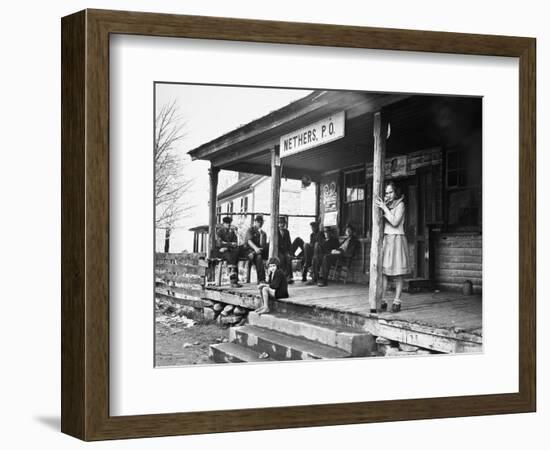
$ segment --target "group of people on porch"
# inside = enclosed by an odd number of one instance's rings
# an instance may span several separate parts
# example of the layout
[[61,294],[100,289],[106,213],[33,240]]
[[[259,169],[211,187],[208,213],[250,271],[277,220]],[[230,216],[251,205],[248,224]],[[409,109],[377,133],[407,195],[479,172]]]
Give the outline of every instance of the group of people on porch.
[[[262,313],[267,311],[267,298],[288,298],[288,284],[294,283],[293,258],[301,259],[301,281],[308,285],[327,286],[331,267],[339,262],[350,263],[358,249],[359,243],[353,225],[348,223],[345,227],[345,236],[341,243],[337,236],[335,227],[323,227],[316,221],[310,222],[311,230],[308,243],[298,236],[292,241],[286,217],[280,216],[278,220],[278,242],[277,255],[268,259],[269,247],[266,232],[262,229],[264,220],[262,215],[255,215],[253,225],[247,230],[243,245],[239,245],[237,231],[232,225],[232,217],[228,216],[222,219],[222,226],[216,230],[216,246],[214,255],[226,260],[229,273],[229,279],[232,287],[240,287],[238,273],[238,258],[246,258],[255,266],[259,288],[264,302],[258,312]],[[384,200],[375,197],[374,203],[382,210],[385,219],[382,268],[384,292],[387,286],[388,277],[396,277],[396,294],[392,304],[392,312],[399,312],[401,306],[402,276],[410,271],[408,260],[408,246],[404,231],[405,206],[398,187],[391,181],[386,187]],[[387,304],[382,301],[381,312],[387,311]],[[311,271],[311,280],[306,278]],[[268,269],[266,274],[265,261]],[[301,252],[296,256],[299,248]]]

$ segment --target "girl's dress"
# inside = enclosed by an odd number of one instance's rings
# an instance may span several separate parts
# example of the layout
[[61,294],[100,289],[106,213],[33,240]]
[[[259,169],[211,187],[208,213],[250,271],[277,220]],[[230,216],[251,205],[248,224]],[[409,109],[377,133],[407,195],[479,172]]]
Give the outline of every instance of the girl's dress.
[[410,272],[408,248],[408,243],[404,231],[405,206],[403,200],[403,196],[395,201],[390,208],[389,206],[390,214],[384,214],[385,219],[383,249],[383,256],[382,271],[384,275],[393,276],[408,274]]

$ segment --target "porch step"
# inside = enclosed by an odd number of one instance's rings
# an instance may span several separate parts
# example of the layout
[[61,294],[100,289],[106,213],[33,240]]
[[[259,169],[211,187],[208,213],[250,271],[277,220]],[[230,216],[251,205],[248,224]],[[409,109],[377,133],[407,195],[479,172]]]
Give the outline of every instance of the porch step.
[[210,346],[209,352],[209,356],[211,360],[217,363],[228,363],[253,362],[274,361],[270,358],[260,358],[260,354],[249,348],[236,344],[237,343],[225,342],[227,343],[214,344]]
[[329,359],[350,357],[351,354],[341,349],[332,347],[302,338],[288,335],[275,331],[250,325],[238,327],[230,328],[230,343],[237,344],[251,349],[259,353],[266,352],[273,360],[294,360],[317,359]]
[[343,350],[353,356],[368,356],[376,351],[376,346],[375,337],[367,332],[362,332],[350,327],[329,325],[319,321],[289,318],[287,316],[274,314],[265,314],[259,315],[252,312],[248,316],[248,324],[254,326],[267,329],[288,335],[303,338]]

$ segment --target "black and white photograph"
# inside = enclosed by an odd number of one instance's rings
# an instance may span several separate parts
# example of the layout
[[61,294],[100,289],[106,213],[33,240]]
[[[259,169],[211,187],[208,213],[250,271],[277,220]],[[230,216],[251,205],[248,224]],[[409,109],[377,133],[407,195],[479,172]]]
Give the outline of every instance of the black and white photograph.
[[242,362],[273,362],[347,358],[446,355],[483,352],[482,313],[482,96],[449,96],[438,93],[403,93],[156,82],[154,86],[155,302],[155,367]]

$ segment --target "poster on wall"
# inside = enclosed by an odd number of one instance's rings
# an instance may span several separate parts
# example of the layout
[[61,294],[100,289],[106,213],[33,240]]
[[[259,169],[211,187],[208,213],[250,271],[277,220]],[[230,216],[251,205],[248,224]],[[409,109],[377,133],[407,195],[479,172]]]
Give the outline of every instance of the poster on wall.
[[323,198],[322,198],[324,209],[325,214],[329,212],[337,211],[337,196],[336,183],[337,182],[333,181],[328,183],[323,184],[322,188],[322,192]]

